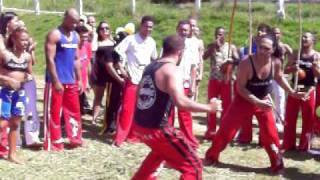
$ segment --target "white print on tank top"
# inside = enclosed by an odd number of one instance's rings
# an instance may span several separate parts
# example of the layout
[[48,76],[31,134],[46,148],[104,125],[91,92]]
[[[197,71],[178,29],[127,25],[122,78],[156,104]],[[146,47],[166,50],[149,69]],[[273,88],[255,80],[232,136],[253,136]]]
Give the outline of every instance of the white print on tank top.
[[137,105],[138,109],[143,110],[150,108],[155,102],[156,98],[156,93],[155,86],[152,79],[150,75],[146,75],[148,76],[143,77],[143,79],[141,80],[137,103]]

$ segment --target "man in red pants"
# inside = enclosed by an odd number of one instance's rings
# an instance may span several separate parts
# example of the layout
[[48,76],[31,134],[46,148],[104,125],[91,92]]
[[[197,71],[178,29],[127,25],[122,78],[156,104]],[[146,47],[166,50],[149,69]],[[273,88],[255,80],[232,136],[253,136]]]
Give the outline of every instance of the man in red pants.
[[314,45],[315,39],[312,33],[308,32],[303,34],[301,44],[302,48],[300,57],[299,58],[296,52],[289,61],[285,69],[287,73],[294,73],[298,71],[298,82],[297,91],[304,92],[308,93],[308,98],[303,100],[295,99],[291,97],[288,97],[285,116],[285,120],[284,137],[282,147],[284,151],[293,150],[296,148],[296,126],[298,115],[300,107],[302,111],[302,131],[300,137],[300,141],[298,149],[302,151],[307,151],[310,145],[310,140],[313,132],[314,126],[315,102],[315,89],[316,83],[315,79],[320,77],[320,54],[314,50]]
[[[177,35],[184,39],[185,46],[183,52],[181,61],[178,67],[182,75],[184,91],[185,95],[191,98],[194,95],[196,86],[196,81],[197,65],[199,61],[199,41],[194,38],[189,38],[191,30],[191,26],[189,20],[181,20],[178,24],[176,29]],[[196,138],[194,137],[192,127],[192,116],[191,112],[183,109],[178,108],[178,115],[179,125],[180,129],[185,136],[187,140],[189,140],[193,148],[198,148],[199,144]]]
[[115,51],[120,55],[126,64],[128,72],[128,77],[125,84],[123,92],[121,111],[120,112],[113,144],[116,146],[120,146],[125,140],[134,140],[134,137],[129,134],[131,129],[133,119],[135,103],[136,103],[136,94],[139,83],[144,69],[151,61],[156,59],[157,57],[156,43],[152,37],[150,36],[153,29],[154,22],[154,18],[151,16],[144,16],[141,21],[139,33],[127,36],[120,44],[115,47]]
[[169,116],[174,104],[186,111],[213,112],[221,108],[221,104],[220,100],[213,100],[208,104],[201,104],[193,101],[184,95],[181,75],[177,73],[172,73],[178,71],[177,65],[181,59],[181,55],[184,47],[184,39],[178,36],[174,35],[166,38],[163,44],[163,54],[162,58],[150,64],[145,70],[141,81],[139,87],[136,108],[136,112],[134,117],[135,123],[133,130],[134,134],[144,143],[151,148],[151,152],[146,158],[141,166],[132,179],[135,180],[156,179],[155,172],[162,162],[165,161],[171,167],[181,172],[182,174],[180,179],[198,180],[202,179],[202,163],[184,134],[174,128],[168,121]]
[[[222,118],[231,102],[232,97],[232,82],[231,84],[232,78],[232,64],[239,60],[239,56],[236,47],[233,45],[229,45],[229,43],[225,41],[225,29],[222,27],[217,27],[215,30],[215,41],[209,45],[204,54],[203,58],[206,59],[210,57],[211,72],[208,85],[208,100],[214,97],[219,97],[222,101],[223,110],[221,119]],[[205,139],[209,139],[215,134],[216,130],[216,113],[211,113],[213,114],[208,114],[208,118],[207,131],[205,134]],[[227,66],[231,67],[229,71],[227,71]]]
[[269,94],[272,89],[272,80],[275,79],[281,87],[288,92],[290,96],[300,98],[304,97],[304,93],[299,94],[293,91],[288,84],[288,83],[282,75],[281,66],[281,61],[273,57],[272,55],[275,49],[274,44],[274,36],[266,35],[261,37],[257,45],[257,50],[256,54],[247,58],[240,62],[237,80],[237,89],[235,99],[231,104],[222,121],[219,129],[213,140],[213,144],[206,153],[206,160],[208,164],[218,162],[220,153],[224,150],[227,145],[234,137],[237,131],[246,120],[254,114],[258,120],[262,144],[268,154],[271,164],[271,172],[277,172],[284,167],[281,153],[279,150],[279,139],[275,125],[272,109],[272,101]]
[[63,118],[65,121],[65,127],[67,135],[70,141],[70,144],[73,148],[82,144],[82,133],[79,100],[79,88],[81,93],[82,91],[80,64],[77,51],[79,44],[79,39],[78,35],[74,30],[79,20],[79,15],[75,9],[71,8],[66,11],[64,17],[63,22],[57,29],[51,30],[47,36],[45,45],[46,61],[47,64],[46,75],[45,98],[44,99],[45,103],[44,108],[45,120],[48,124],[48,130],[45,135],[45,141],[44,145],[46,150],[54,150],[58,151],[64,149],[64,146],[61,131],[61,114],[63,111]]

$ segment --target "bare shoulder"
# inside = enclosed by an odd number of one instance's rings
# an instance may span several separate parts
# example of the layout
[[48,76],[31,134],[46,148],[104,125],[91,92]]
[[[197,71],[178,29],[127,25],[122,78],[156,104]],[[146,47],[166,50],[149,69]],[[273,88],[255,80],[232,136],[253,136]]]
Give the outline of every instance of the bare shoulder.
[[57,42],[60,38],[61,34],[59,30],[58,29],[54,29],[50,31],[47,36],[47,41],[50,42]]
[[249,57],[250,56],[246,57],[242,60],[240,61],[239,65],[239,69],[246,70],[244,69],[249,69],[250,66],[251,68],[251,63]]

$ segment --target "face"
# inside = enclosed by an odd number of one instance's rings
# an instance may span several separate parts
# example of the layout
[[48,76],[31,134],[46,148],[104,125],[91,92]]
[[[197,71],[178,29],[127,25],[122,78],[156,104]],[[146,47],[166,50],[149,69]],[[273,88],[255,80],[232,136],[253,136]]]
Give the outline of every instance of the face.
[[225,30],[222,28],[218,29],[218,30],[215,35],[215,38],[221,42],[222,44],[224,42],[225,34]]
[[191,28],[191,30],[194,34],[195,32],[195,30],[197,26],[197,21],[194,19],[189,19],[189,21]]
[[87,20],[87,22],[91,27],[95,27],[96,26],[96,22],[94,17],[93,16],[89,16]]
[[89,33],[87,32],[84,32],[80,33],[80,38],[81,42],[87,42],[89,39]]
[[14,17],[8,22],[7,27],[7,31],[10,32],[11,32],[19,26],[19,20],[17,16]]
[[65,23],[66,21],[65,26],[66,30],[67,30],[71,31],[75,29],[75,28],[79,23],[79,16],[75,16],[77,15],[73,16],[69,15],[70,16],[65,17]]
[[108,24],[106,23],[102,23],[99,27],[99,34],[103,37],[108,37],[110,34],[110,28]]
[[27,33],[25,32],[17,32],[14,39],[15,48],[19,50],[26,50],[29,44],[29,37]]
[[189,36],[190,32],[190,24],[180,24],[177,30],[179,36],[185,38],[187,38]]
[[154,23],[151,21],[145,21],[142,25],[141,23],[140,30],[140,34],[145,37],[150,36],[153,30]]
[[257,54],[261,54],[259,55],[270,57],[272,55],[273,51],[273,41],[267,38],[264,38],[260,39],[258,46],[257,53]]
[[281,36],[281,32],[279,28],[274,28],[273,31],[274,37],[275,35],[276,40],[280,40]]
[[302,37],[302,46],[305,47],[309,47],[313,45],[313,35],[311,33],[307,32],[308,33],[304,33]]

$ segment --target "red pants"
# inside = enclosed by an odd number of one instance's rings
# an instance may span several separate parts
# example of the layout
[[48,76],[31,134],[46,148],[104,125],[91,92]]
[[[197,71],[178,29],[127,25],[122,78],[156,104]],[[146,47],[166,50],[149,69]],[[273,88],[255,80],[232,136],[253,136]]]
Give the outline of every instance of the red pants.
[[45,135],[45,140],[44,147],[46,150],[50,150],[48,146],[49,144],[49,137],[50,139],[51,150],[63,150],[64,147],[62,139],[61,126],[61,116],[63,112],[63,118],[65,122],[65,128],[67,136],[70,141],[70,146],[78,146],[82,144],[82,127],[80,111],[79,98],[79,91],[77,85],[63,85],[64,89],[63,92],[60,92],[55,89],[51,83],[47,83],[45,87],[44,99],[45,103],[45,122],[49,123],[48,127],[48,131]]
[[116,127],[116,133],[114,137],[114,143],[116,146],[120,146],[127,138],[130,139],[130,138],[134,139],[134,136],[130,133],[133,121],[134,114],[135,110],[136,100],[136,94],[138,89],[138,85],[133,84],[131,81],[127,81],[125,86],[123,90],[123,94],[122,105]]
[[237,95],[227,111],[223,119],[222,119],[220,127],[213,140],[213,144],[206,153],[206,158],[214,161],[218,161],[220,152],[224,150],[229,142],[233,139],[237,131],[245,121],[253,115],[255,115],[259,122],[259,126],[262,144],[266,151],[269,157],[271,164],[271,168],[275,168],[282,163],[282,157],[279,150],[279,139],[275,124],[274,118],[271,107],[268,111],[263,111],[238,95]]
[[[208,100],[209,100],[214,97],[218,97],[220,96],[221,101],[222,99],[222,106],[223,110],[222,113],[222,117],[223,117],[225,113],[231,102],[231,84],[230,82],[226,83],[223,81],[222,81],[214,79],[213,80],[209,80],[208,87]],[[209,115],[208,113],[208,118],[207,131],[205,136],[208,137],[210,137],[210,135],[214,134],[216,130],[216,113],[210,113]]]
[[[314,127],[314,131],[316,134],[320,134],[320,117],[317,117],[315,114],[316,119],[315,117]],[[316,110],[316,109],[319,105],[320,107],[320,84],[318,83],[316,87],[316,105],[315,112]]]
[[302,131],[300,137],[299,149],[303,151],[304,151],[308,150],[309,144],[309,139],[312,133],[314,121],[315,101],[315,93],[314,91],[310,93],[310,97],[309,100],[305,101],[299,100],[288,96],[285,116],[285,120],[284,133],[282,149],[287,150],[295,149],[296,147],[296,127],[299,110],[301,107],[302,113]]
[[[179,126],[181,131],[185,136],[186,138],[194,148],[198,148],[199,144],[197,140],[194,136],[192,131],[192,115],[190,111],[189,111],[178,109],[178,114]],[[185,94],[188,95],[190,89],[184,89]]]
[[160,164],[165,161],[171,167],[181,172],[182,174],[180,179],[185,180],[198,180],[202,179],[202,163],[196,154],[196,151],[193,149],[185,138],[184,134],[175,129],[171,126],[166,127],[159,129],[153,129],[143,128],[136,125],[134,128],[134,134],[144,143],[151,148],[151,152],[149,154],[143,162],[141,166],[132,179],[135,180],[149,180],[156,179],[156,175],[155,173]]

